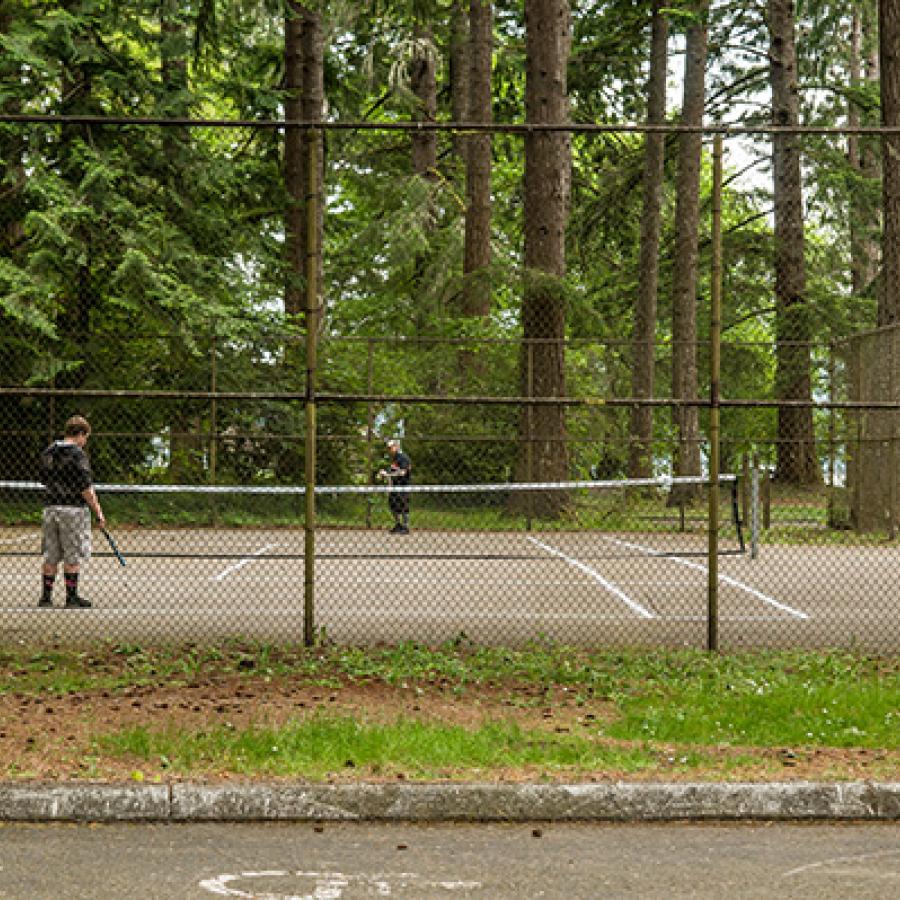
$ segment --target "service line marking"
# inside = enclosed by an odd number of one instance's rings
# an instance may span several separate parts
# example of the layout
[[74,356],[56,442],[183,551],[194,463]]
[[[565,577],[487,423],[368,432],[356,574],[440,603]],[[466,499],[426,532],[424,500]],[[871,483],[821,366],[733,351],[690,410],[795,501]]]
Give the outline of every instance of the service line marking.
[[[746,592],[772,607],[796,617],[805,620],[809,618],[809,614],[782,603],[751,586],[726,575],[718,574],[719,581]],[[660,556],[657,550],[641,545],[608,537],[604,540],[626,548],[635,549],[647,554],[656,557]],[[677,557],[665,557],[663,554],[662,558],[666,558],[670,561],[701,572],[708,573],[708,567],[694,562]]]
[[640,616],[647,619],[653,619],[657,616],[632,599],[615,584],[609,581],[593,568],[565,554],[559,550],[533,537],[528,537],[527,540],[549,553],[562,559],[570,565],[583,572],[596,581],[607,591],[619,599]]
[[276,542],[265,546],[256,551],[249,557],[242,559],[238,562],[226,568],[212,579],[218,582],[222,581],[231,574],[239,570],[254,561],[254,558],[258,557],[278,546]]

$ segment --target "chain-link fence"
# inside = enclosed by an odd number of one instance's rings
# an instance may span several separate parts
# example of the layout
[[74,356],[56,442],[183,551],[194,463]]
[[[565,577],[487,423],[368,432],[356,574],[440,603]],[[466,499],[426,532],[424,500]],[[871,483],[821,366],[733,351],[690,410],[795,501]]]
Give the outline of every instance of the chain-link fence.
[[[232,634],[277,640],[526,642],[698,646],[859,646],[893,653],[899,644],[896,427],[900,390],[891,330],[871,332],[887,302],[877,276],[881,209],[872,183],[863,179],[813,191],[817,173],[844,150],[845,134],[801,134],[801,194],[773,193],[769,159],[740,132],[705,141],[697,220],[685,224],[676,170],[665,169],[652,277],[646,270],[641,129],[574,129],[562,264],[539,272],[523,204],[522,144],[537,132],[495,129],[489,253],[474,270],[466,267],[465,159],[453,154],[453,130],[434,129],[447,159],[431,176],[409,171],[410,138],[402,128],[315,130],[327,148],[306,171],[311,187],[292,197],[280,175],[280,128],[101,125],[3,124],[7,149],[0,257],[0,495],[0,640],[215,640]],[[94,526],[93,552],[49,550],[40,454],[60,441],[73,414],[88,418],[91,477],[119,558]],[[75,569],[87,607],[64,607]],[[193,165],[165,165],[176,150]],[[42,607],[50,567],[57,577]]]

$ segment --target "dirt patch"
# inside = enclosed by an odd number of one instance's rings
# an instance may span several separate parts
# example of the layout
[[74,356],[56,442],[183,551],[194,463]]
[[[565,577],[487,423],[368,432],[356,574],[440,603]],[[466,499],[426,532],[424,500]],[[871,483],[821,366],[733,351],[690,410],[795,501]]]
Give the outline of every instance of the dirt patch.
[[[181,683],[53,695],[8,694],[0,696],[0,778],[45,780],[128,780],[138,771],[145,780],[177,781],[171,772],[142,760],[110,759],[97,753],[96,738],[141,724],[151,730],[178,729],[201,731],[224,727],[243,729],[251,725],[276,727],[315,716],[351,716],[363,722],[391,722],[402,718],[473,728],[490,721],[513,721],[526,730],[592,735],[609,746],[626,747],[639,745],[597,737],[598,727],[615,713],[608,702],[586,699],[561,686],[546,690],[532,685],[468,685],[463,693],[448,682],[423,685],[393,685],[378,681],[335,680],[325,687],[300,677],[267,678],[236,675]],[[690,747],[654,744],[658,765],[639,774],[616,771],[579,772],[577,780],[697,780],[708,778],[735,780],[819,780],[880,778],[900,769],[900,752],[857,749]],[[489,778],[508,781],[569,780],[574,776],[525,768],[493,771]],[[333,781],[378,780],[363,772],[335,773]],[[684,765],[686,752],[701,752],[709,762],[701,767]],[[204,773],[204,780],[232,779],[233,772]],[[441,777],[464,778],[467,773],[447,770]]]

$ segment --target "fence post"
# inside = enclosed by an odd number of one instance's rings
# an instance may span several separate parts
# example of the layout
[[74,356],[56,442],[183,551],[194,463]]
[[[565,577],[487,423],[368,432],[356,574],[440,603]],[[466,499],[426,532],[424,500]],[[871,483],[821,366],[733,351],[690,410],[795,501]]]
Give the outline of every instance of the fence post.
[[316,445],[317,441],[315,387],[319,303],[317,263],[318,241],[318,175],[317,130],[311,127],[308,132],[308,190],[307,199],[306,320],[306,377],[305,418],[306,430],[305,453],[305,514],[304,537],[304,644],[308,646],[314,644],[315,530]]
[[710,295],[710,419],[709,478],[708,569],[708,595],[707,650],[714,652],[718,651],[718,552],[720,449],[719,444],[719,395],[722,261],[721,232],[722,142],[721,134],[717,133],[714,138],[712,208],[712,263]]
[[[214,319],[211,324],[212,330],[211,338],[210,357],[211,370],[210,375],[210,390],[212,395],[210,416],[209,480],[212,485],[217,485],[217,443],[218,421],[218,409],[216,396],[218,389],[217,349],[217,329],[216,322]],[[213,525],[218,525],[218,506],[216,495],[211,494],[211,508]]]
[[[528,402],[526,408],[527,433],[526,454],[526,462],[527,480],[530,485],[534,480],[533,462],[534,456],[534,438],[533,429],[534,425],[533,404]],[[526,344],[527,356],[527,400],[532,400],[534,396],[534,371],[533,344],[529,339]],[[533,492],[529,490],[526,494],[526,531],[532,531],[532,522]]]
[[[374,483],[373,469],[374,467],[373,452],[374,426],[374,407],[370,400],[367,405],[366,455],[367,477],[367,484],[371,487]],[[367,340],[367,393],[371,396],[374,390],[374,342],[370,336]],[[366,511],[365,516],[366,528],[372,528],[372,494],[366,494]]]
[[[836,528],[835,479],[835,445],[836,435],[835,408],[831,405],[828,410],[828,482],[826,500],[826,521],[828,528]],[[836,376],[834,354],[834,342],[829,342],[828,369],[828,399],[833,403],[835,399],[834,390]]]
[[[888,539],[894,542],[897,532],[896,511],[897,503],[896,487],[897,471],[896,448],[896,427],[897,409],[890,409],[885,412],[890,422],[888,464],[889,471],[888,478],[888,502],[889,506],[888,521]],[[890,347],[888,377],[888,395],[891,400],[896,402],[897,398],[895,376],[896,361],[895,356],[895,349],[897,342],[897,332],[890,334]]]

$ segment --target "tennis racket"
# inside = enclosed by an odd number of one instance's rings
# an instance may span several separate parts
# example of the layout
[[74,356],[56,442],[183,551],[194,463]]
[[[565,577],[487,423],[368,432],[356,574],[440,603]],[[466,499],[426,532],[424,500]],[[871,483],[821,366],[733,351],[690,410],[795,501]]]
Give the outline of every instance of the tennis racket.
[[103,534],[107,541],[111,549],[122,567],[126,566],[126,562],[111,534],[105,529],[101,529]]

